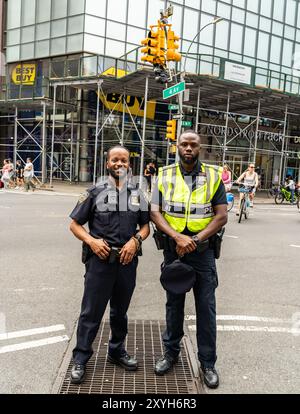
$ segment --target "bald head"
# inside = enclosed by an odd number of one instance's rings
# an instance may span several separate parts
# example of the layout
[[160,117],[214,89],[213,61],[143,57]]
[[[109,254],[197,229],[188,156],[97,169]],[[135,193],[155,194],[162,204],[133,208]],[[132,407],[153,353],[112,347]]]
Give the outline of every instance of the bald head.
[[199,142],[199,144],[201,143],[201,139],[199,135],[195,131],[191,130],[188,130],[186,131],[182,134],[181,135],[179,140],[181,141],[183,138],[190,137],[196,138]]

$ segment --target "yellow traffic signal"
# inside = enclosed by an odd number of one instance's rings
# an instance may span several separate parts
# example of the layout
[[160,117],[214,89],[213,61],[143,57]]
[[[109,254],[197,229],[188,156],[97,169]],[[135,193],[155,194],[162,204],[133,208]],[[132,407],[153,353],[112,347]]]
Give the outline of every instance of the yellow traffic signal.
[[177,123],[176,120],[170,120],[168,121],[167,122],[167,130],[166,139],[170,140],[175,141],[177,140],[176,135],[176,127]]
[[179,37],[175,35],[174,30],[173,32],[169,26],[169,29],[167,33],[167,49],[166,60],[169,61],[173,61],[177,62],[181,61],[182,55],[179,53],[175,51],[179,48],[178,42],[180,38]]
[[158,30],[158,51],[156,63],[163,65],[165,64],[165,56],[166,50],[165,48],[166,46],[165,31],[163,27],[160,27]]
[[141,60],[143,61],[147,61],[151,63],[155,63],[157,58],[160,54],[159,49],[159,33],[152,30],[150,30],[147,38],[141,41],[141,44],[145,46],[145,47],[141,49],[142,53],[146,54],[144,55],[146,56],[142,56]]

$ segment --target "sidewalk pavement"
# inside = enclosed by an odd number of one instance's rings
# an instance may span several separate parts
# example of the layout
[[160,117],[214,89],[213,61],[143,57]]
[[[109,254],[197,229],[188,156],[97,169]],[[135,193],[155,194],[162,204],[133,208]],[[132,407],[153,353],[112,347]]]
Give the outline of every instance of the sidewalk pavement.
[[[89,188],[92,187],[93,183],[79,183],[59,182],[53,182],[53,186],[52,190],[48,185],[45,189],[40,189],[40,191],[50,191],[61,194],[61,193],[66,194],[74,195],[74,196],[78,195],[79,196],[83,193]],[[269,205],[275,204],[274,199],[267,196],[266,191],[262,190],[256,193],[255,204],[271,204]],[[236,198],[238,198],[238,194],[235,190],[233,192]]]

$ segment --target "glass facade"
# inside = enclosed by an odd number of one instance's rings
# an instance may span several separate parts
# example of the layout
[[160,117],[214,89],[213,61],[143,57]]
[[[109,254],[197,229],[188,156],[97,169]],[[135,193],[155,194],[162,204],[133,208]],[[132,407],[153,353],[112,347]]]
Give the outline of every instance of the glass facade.
[[[170,3],[174,6],[174,16],[170,19],[176,33],[182,37],[181,47],[183,52],[187,50],[190,42],[203,26],[218,16],[225,19],[216,25],[207,27],[196,39],[196,43],[191,49],[191,54],[211,55],[234,60],[269,70],[274,70],[289,75],[293,75],[293,69],[300,67],[297,57],[300,53],[300,6],[298,0],[176,0],[169,2],[160,0],[8,0],[7,31],[7,61],[29,60],[51,56],[85,52],[116,57],[120,57],[140,45],[140,40],[144,37],[150,24],[155,24],[160,10]],[[187,69],[191,71],[196,70],[196,59],[191,55],[187,63]]]

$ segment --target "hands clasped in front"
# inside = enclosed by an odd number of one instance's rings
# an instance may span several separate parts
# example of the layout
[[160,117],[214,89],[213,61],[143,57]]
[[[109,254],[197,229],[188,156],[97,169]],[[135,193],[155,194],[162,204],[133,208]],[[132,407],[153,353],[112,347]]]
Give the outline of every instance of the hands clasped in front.
[[181,234],[178,234],[178,236],[176,236],[175,241],[177,245],[176,247],[176,251],[180,258],[187,254],[192,253],[197,249],[197,246],[193,239],[189,236]]
[[[120,263],[123,265],[127,265],[131,263],[136,254],[138,249],[137,245],[133,239],[132,238],[129,242],[124,245],[120,252]],[[111,251],[111,249],[107,242],[103,239],[95,239],[89,243],[92,250],[97,256],[103,260],[107,260],[109,258]]]

